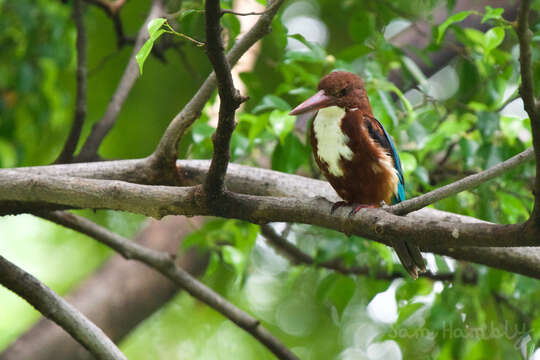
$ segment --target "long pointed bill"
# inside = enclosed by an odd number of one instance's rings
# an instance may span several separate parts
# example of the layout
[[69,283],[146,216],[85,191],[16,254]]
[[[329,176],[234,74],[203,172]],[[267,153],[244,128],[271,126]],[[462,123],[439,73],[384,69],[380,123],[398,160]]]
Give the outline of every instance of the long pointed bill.
[[334,104],[336,99],[333,97],[329,96],[324,93],[324,90],[320,90],[320,91],[300,104],[290,112],[290,115],[297,115],[312,111],[316,111],[317,110]]

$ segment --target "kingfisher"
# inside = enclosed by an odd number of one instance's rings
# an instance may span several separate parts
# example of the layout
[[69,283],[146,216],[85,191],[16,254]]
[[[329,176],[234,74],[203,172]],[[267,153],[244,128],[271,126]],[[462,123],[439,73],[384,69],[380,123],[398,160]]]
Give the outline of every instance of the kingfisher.
[[[363,81],[355,74],[343,71],[334,71],[323,77],[318,84],[318,92],[292,110],[289,114],[309,117],[312,121],[310,127],[310,141],[315,159],[321,171],[337,193],[345,201],[339,201],[332,206],[331,212],[343,205],[352,206],[351,215],[356,214],[360,209],[381,207],[382,203],[395,204],[405,200],[404,181],[399,155],[391,138],[381,123],[374,117]],[[413,278],[417,278],[419,271],[425,271],[425,265],[418,246],[400,240],[393,240],[392,245],[405,269]]]

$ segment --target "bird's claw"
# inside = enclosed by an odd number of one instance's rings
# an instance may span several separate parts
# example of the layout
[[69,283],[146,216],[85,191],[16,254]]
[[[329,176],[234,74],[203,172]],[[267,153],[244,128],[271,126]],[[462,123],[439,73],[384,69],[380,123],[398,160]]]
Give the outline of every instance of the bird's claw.
[[376,207],[374,205],[366,204],[359,204],[349,203],[345,201],[339,201],[335,203],[332,206],[330,213],[332,214],[339,208],[343,206],[353,205],[352,206],[352,208],[348,215],[349,216],[355,215],[360,209],[367,208],[372,208]]
[[330,211],[330,214],[332,214],[339,208],[343,206],[348,205],[348,203],[344,201],[338,201],[333,204]]
[[356,207],[353,203],[353,207],[351,210],[349,214],[349,216],[355,215],[360,210],[366,208],[372,208],[376,207],[374,205],[362,204],[357,204]]

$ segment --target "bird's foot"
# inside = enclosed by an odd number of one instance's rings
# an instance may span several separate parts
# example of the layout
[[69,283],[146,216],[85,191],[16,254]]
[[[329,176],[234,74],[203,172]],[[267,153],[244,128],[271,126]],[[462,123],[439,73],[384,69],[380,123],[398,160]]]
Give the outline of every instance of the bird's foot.
[[349,205],[349,203],[345,201],[338,201],[333,204],[331,208],[330,214],[332,214],[339,208],[343,206]]
[[339,208],[343,206],[352,206],[352,208],[350,212],[349,211],[349,216],[351,216],[357,213],[360,209],[367,208],[375,208],[375,205],[365,204],[359,204],[351,203],[344,201],[338,201],[332,205],[331,211],[330,213],[332,214]]
[[349,214],[349,216],[355,215],[359,210],[366,208],[375,208],[375,205],[365,204],[353,204],[353,208],[351,210]]

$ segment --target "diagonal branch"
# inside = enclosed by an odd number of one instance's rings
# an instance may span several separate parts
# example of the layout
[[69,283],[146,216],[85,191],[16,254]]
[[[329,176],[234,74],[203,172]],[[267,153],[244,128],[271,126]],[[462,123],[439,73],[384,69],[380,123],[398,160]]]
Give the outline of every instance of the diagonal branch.
[[[166,130],[151,158],[156,167],[170,169],[174,166],[174,162],[177,157],[177,145],[184,133],[193,123],[199,116],[204,106],[209,99],[216,88],[216,78],[213,72],[207,78],[194,96],[173,119]],[[263,15],[258,20],[254,26],[241,38],[239,39],[228,53],[227,58],[228,63],[233,66],[248,49],[270,31],[270,26],[273,18],[285,0],[269,0]]]
[[82,217],[64,212],[41,213],[38,216],[85,234],[93,238],[116,251],[126,258],[142,262],[161,273],[172,281],[178,286],[184,289],[194,297],[216,310],[249,333],[263,344],[280,359],[296,359],[298,358],[276,338],[261,325],[259,321],[235,306],[210,288],[199,281],[177,265],[172,255],[144,247],[110,231]]
[[86,51],[86,34],[84,20],[84,12],[82,0],[74,0],[73,16],[77,32],[76,41],[77,58],[76,81],[76,92],[75,109],[73,123],[70,132],[62,150],[55,163],[70,163],[73,159],[73,155],[77,146],[86,116],[87,100],[87,74]]
[[[118,254],[112,257],[95,273],[81,283],[67,294],[65,299],[98,326],[113,342],[118,343],[143,321],[167,303],[179,290],[176,285],[151,268],[140,262],[127,261]],[[42,319],[19,337],[5,349],[0,350],[0,360],[19,360],[23,359],[40,360],[60,359],[79,360],[90,360],[94,358],[56,324],[46,319]],[[203,222],[203,218],[168,217],[162,221],[148,221],[147,225],[134,237],[133,241],[143,246],[171,253],[176,253],[187,235],[199,228]],[[177,255],[176,263],[195,277],[205,272],[208,260],[208,253],[194,248]]]
[[76,160],[80,162],[85,161],[94,161],[99,158],[97,154],[98,148],[105,137],[114,125],[125,101],[139,76],[139,68],[135,56],[138,52],[148,37],[147,25],[153,19],[162,16],[167,12],[161,0],[153,0],[149,13],[137,36],[137,40],[128,63],[117,88],[114,93],[103,117],[93,126],[90,134],[86,140]]
[[207,36],[206,48],[208,57],[213,66],[216,78],[220,102],[218,125],[216,131],[213,136],[213,141],[214,147],[212,160],[204,187],[206,193],[210,201],[217,199],[224,189],[224,180],[230,158],[230,140],[235,127],[235,113],[241,103],[246,100],[239,93],[234,84],[229,63],[225,55],[223,41],[221,35],[221,27],[220,23],[221,11],[219,0],[206,0],[205,6],[206,24],[206,38]]
[[21,269],[0,255],[0,283],[27,301],[45,316],[49,318],[60,326],[82,345],[92,353],[97,359],[106,360],[128,360],[116,346],[103,332],[76,309],[30,274]]
[[521,84],[519,91],[524,103],[524,107],[529,116],[531,125],[534,150],[536,161],[536,177],[534,190],[535,196],[535,203],[533,212],[531,218],[536,227],[540,227],[540,109],[536,102],[534,92],[533,74],[531,60],[531,51],[532,33],[529,27],[529,19],[531,0],[521,0],[518,14],[517,27],[516,29],[519,41],[520,55],[519,59],[521,76]]
[[398,215],[403,215],[420,209],[436,202],[440,200],[454,195],[458,193],[478,186],[501,175],[518,166],[534,158],[534,153],[532,147],[509,159],[488,169],[476,174],[468,176],[462,179],[422,195],[392,206],[386,208],[388,211]]

